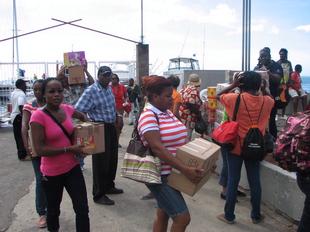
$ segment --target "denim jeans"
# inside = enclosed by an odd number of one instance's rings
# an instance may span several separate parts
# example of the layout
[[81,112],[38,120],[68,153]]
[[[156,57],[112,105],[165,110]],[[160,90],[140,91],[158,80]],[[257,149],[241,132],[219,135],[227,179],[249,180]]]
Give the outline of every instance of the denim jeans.
[[48,231],[59,231],[59,225],[60,205],[62,200],[63,190],[65,187],[71,199],[73,204],[73,208],[76,216],[76,232],[90,232],[90,227],[88,213],[89,212],[87,199],[87,195],[85,183],[83,175],[79,165],[77,165],[66,173],[56,176],[44,176],[43,174],[42,181],[43,187],[46,194],[48,204],[47,211],[47,223]]
[[221,146],[222,163],[222,169],[220,175],[219,184],[224,187],[227,187],[228,173],[228,172],[227,155],[229,151],[226,148],[222,147]]
[[302,215],[297,232],[306,232],[310,231],[310,174],[306,175],[302,175],[298,173],[297,174],[297,182],[299,187],[304,194],[305,194],[306,198],[305,197],[304,207]]
[[235,213],[234,215],[236,201],[237,197],[237,191],[241,173],[241,169],[243,161],[245,162],[246,171],[251,193],[251,203],[252,207],[251,216],[252,219],[259,219],[261,216],[260,211],[261,195],[260,172],[260,161],[247,161],[249,160],[244,161],[240,156],[235,155],[228,152],[227,156],[228,166],[228,180],[226,198],[226,202],[224,210],[225,212],[225,218],[230,221],[235,219]]
[[33,158],[32,159],[32,163],[35,175],[36,184],[35,191],[36,195],[35,196],[35,201],[36,209],[37,213],[41,216],[46,214],[47,203],[45,193],[43,190],[42,185],[42,174],[40,170],[41,158],[42,157],[35,157]]
[[167,177],[168,176],[165,175],[161,176],[162,180],[162,184],[146,184],[147,188],[151,191],[155,198],[157,202],[158,208],[162,209],[169,217],[173,218],[180,215],[184,214],[188,212],[188,208],[184,199],[181,193],[177,190],[171,187],[167,184]]

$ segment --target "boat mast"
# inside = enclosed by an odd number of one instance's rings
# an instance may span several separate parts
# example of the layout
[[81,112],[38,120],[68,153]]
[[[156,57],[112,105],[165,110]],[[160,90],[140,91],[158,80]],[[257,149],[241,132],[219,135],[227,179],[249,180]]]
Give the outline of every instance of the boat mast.
[[12,74],[13,78],[15,76],[14,73],[15,73],[14,70],[15,58],[14,43],[15,41],[16,56],[17,72],[17,76],[19,79],[19,57],[18,40],[18,34],[17,21],[16,6],[16,2],[17,1],[13,0],[13,38],[14,36],[13,41],[13,76]]

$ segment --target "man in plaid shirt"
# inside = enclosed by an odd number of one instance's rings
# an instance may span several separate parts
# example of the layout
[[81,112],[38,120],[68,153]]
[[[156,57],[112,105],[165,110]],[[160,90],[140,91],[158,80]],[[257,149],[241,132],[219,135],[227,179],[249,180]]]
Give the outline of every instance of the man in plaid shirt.
[[118,145],[115,126],[116,114],[114,95],[109,84],[111,80],[112,71],[108,66],[103,66],[98,69],[97,81],[86,89],[74,107],[79,111],[87,113],[90,119],[95,122],[104,123],[105,131],[105,152],[102,154],[97,154],[92,156],[93,175],[93,199],[95,203],[106,205],[114,205],[114,201],[107,197],[106,194],[118,194],[123,193],[123,190],[116,188],[114,182],[116,174],[118,159]]

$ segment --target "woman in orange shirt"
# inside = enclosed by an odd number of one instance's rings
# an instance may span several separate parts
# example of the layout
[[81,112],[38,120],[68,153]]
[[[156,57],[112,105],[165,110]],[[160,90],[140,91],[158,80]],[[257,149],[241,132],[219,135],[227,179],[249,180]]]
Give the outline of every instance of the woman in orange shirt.
[[174,75],[170,75],[167,79],[171,81],[173,87],[173,91],[172,95],[173,103],[172,107],[170,109],[175,116],[179,119],[180,119],[179,110],[182,100],[181,97],[181,95],[177,90],[178,87],[180,83],[180,81],[179,77]]
[[243,160],[241,156],[241,152],[243,141],[248,131],[252,125],[251,120],[258,123],[257,124],[260,131],[264,136],[269,119],[270,113],[274,105],[274,100],[269,96],[261,96],[260,91],[262,81],[261,76],[257,73],[252,71],[248,71],[241,74],[239,78],[236,78],[232,84],[216,95],[225,108],[229,118],[233,118],[233,113],[236,101],[239,94],[229,92],[236,87],[240,87],[241,91],[240,103],[236,119],[239,124],[238,133],[238,141],[233,149],[227,153],[228,173],[228,178],[226,198],[226,202],[224,210],[225,213],[218,216],[218,219],[230,224],[235,223],[235,215],[234,213],[238,186],[240,179],[241,168],[244,161],[251,192],[251,202],[252,206],[251,217],[254,224],[261,222],[264,218],[260,211],[261,195],[260,175],[259,170],[260,164],[260,160]]

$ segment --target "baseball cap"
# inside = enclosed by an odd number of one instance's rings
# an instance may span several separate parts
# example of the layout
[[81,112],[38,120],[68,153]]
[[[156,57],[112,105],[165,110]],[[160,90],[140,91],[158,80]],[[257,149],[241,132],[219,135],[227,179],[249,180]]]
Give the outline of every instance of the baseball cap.
[[112,71],[110,67],[106,66],[101,66],[98,70],[98,76],[101,75],[106,76],[110,76],[112,75]]

